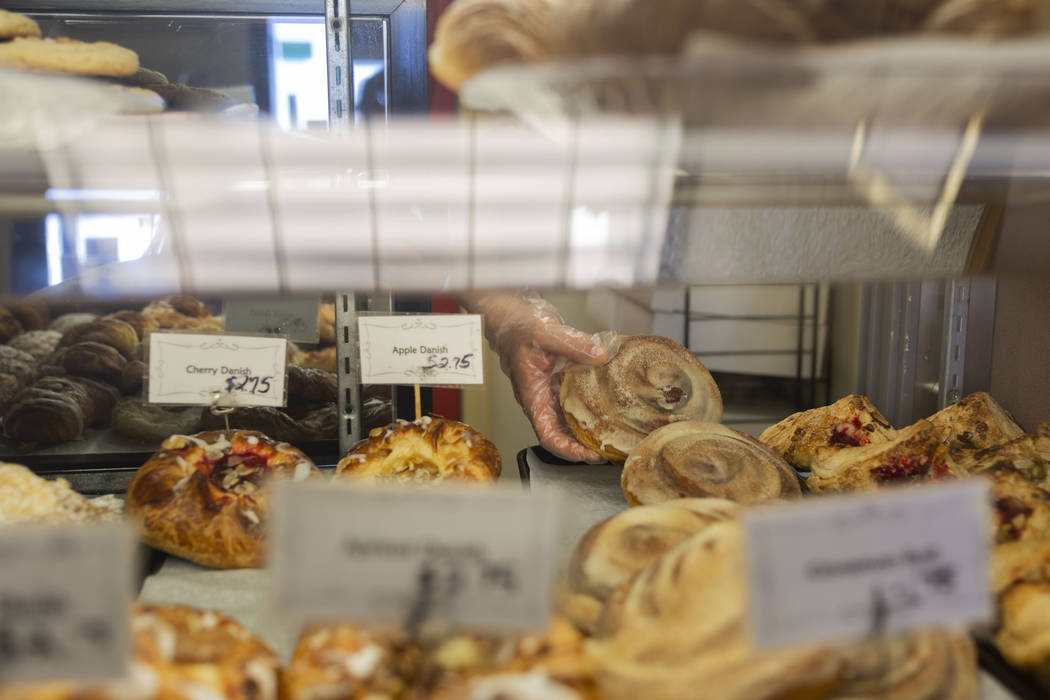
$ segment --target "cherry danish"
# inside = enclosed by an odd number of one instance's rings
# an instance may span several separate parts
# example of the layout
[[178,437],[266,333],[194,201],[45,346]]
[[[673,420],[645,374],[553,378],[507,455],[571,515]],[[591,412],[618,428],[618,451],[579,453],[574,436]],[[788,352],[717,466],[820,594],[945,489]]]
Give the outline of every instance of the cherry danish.
[[223,431],[212,431],[189,435],[174,435],[164,440],[159,451],[137,471],[127,490],[127,513],[139,520],[145,541],[152,546],[203,565],[218,568],[248,568],[260,566],[263,558],[269,502],[268,482],[275,479],[304,480],[320,472],[304,453],[288,444],[275,441],[258,432],[234,430],[228,435]]

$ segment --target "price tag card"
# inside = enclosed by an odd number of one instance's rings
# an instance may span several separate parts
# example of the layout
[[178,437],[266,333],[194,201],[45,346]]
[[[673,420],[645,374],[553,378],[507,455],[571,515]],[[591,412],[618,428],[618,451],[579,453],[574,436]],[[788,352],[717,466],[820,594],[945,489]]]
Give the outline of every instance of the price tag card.
[[309,343],[317,343],[319,336],[318,326],[319,298],[309,299],[259,299],[241,300],[229,299],[224,302],[225,327],[227,331],[253,334],[284,335],[294,342]]
[[302,620],[333,619],[398,623],[409,627],[430,619],[473,628],[511,630],[543,628],[550,613],[555,572],[557,535],[561,519],[561,501],[556,493],[466,489],[402,489],[281,484],[271,534],[270,566],[276,610]]
[[992,613],[988,579],[988,493],[983,480],[964,481],[855,497],[836,497],[803,504],[759,510],[746,517],[752,622],[755,642],[761,648],[871,636],[886,631],[987,621]]
[[72,530],[43,528],[8,528],[0,532],[0,684],[18,681],[49,680],[97,680],[124,676],[128,662],[130,633],[128,615],[132,577],[132,540],[126,528],[102,526]]
[[287,340],[282,337],[219,335],[170,332],[154,332],[149,336],[147,398],[148,403],[176,405],[212,405],[218,393],[220,397],[219,404],[225,406],[283,406],[285,402],[285,388],[287,353]]
[[358,318],[362,384],[420,384],[439,385],[462,384],[484,384],[484,374],[482,362],[483,340],[480,315],[436,315],[368,316]]

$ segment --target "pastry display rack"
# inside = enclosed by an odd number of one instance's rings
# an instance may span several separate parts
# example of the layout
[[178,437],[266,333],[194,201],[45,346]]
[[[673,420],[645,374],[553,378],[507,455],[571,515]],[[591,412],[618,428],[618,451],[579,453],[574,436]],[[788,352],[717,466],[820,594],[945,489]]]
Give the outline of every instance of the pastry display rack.
[[[376,15],[418,39],[421,3],[241,0],[215,16],[202,2],[138,2],[119,18],[105,2],[49,0],[26,9],[86,21],[95,13],[125,24],[181,12],[201,22],[296,13],[326,23],[328,120],[347,129],[290,131],[243,112],[214,115],[126,115],[125,106],[91,82],[0,71],[0,238],[6,292],[25,293],[16,247],[35,235],[72,241],[82,222],[101,216],[140,218],[144,244],[139,254],[114,259],[81,251],[48,261],[62,271],[51,298],[76,306],[118,308],[175,293],[210,299],[227,296],[288,297],[334,292],[341,441],[296,444],[321,462],[340,456],[363,431],[353,329],[358,311],[413,309],[394,295],[525,287],[574,291],[684,289],[683,334],[705,332],[691,306],[689,286],[780,283],[802,290],[797,312],[764,316],[796,323],[796,380],[811,382],[799,409],[819,402],[818,377],[832,391],[822,356],[833,340],[824,288],[863,284],[850,321],[858,328],[856,346],[836,349],[856,356],[856,385],[892,411],[899,426],[989,384],[998,275],[1045,274],[1044,240],[1030,235],[1050,204],[1049,44],[1043,41],[980,45],[922,41],[780,54],[744,51],[733,45],[697,42],[679,59],[607,60],[489,70],[464,87],[459,119],[388,118],[351,121],[353,48],[339,16]],[[117,492],[152,450],[91,430],[79,441],[29,452],[0,443],[0,459],[25,462],[46,474],[63,473],[86,493]],[[148,584],[153,602],[220,599],[233,610],[258,613],[259,572],[212,572],[169,558],[169,574]],[[575,492],[579,518],[566,545],[595,521],[624,507],[614,471],[559,464],[533,447],[517,455],[523,479],[545,474]],[[422,108],[422,46],[398,48],[392,33],[383,45],[415,67],[401,70],[407,112]],[[1032,255],[1004,256],[1021,239]],[[1046,309],[1045,300],[1028,295],[1029,310]],[[1036,694],[1022,677],[1014,692]]]

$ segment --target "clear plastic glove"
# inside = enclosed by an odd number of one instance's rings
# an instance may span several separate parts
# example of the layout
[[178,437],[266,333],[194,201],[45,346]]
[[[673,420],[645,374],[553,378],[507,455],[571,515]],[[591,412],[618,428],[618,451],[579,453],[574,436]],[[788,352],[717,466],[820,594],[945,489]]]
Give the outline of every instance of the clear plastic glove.
[[486,338],[499,356],[502,370],[511,380],[515,396],[531,423],[541,445],[553,454],[567,460],[597,463],[605,460],[599,454],[582,445],[574,438],[565,421],[559,402],[559,373],[569,361],[598,366],[608,359],[609,351],[601,337],[589,335],[567,325],[555,307],[540,297],[515,293],[471,294],[462,300],[469,310],[483,315]]

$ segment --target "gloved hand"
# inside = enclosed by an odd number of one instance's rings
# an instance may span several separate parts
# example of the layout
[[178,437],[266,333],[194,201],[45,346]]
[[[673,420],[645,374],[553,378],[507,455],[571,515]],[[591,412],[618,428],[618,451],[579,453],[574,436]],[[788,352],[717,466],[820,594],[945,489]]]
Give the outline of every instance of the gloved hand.
[[515,396],[531,423],[541,445],[553,454],[567,460],[597,463],[605,460],[599,454],[582,445],[574,438],[565,421],[558,400],[558,374],[567,361],[598,365],[608,360],[609,350],[600,339],[566,325],[555,307],[540,297],[514,293],[471,294],[462,300],[469,310],[483,315],[486,336],[493,350],[499,355],[502,370],[511,380]]

